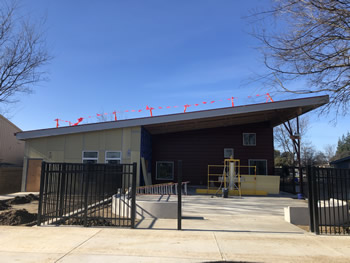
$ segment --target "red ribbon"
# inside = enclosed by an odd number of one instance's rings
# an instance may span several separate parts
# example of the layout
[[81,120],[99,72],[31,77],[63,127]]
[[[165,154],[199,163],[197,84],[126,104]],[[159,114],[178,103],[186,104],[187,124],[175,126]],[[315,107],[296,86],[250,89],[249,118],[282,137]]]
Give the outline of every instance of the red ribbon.
[[[84,118],[92,118],[95,116],[89,116],[87,117],[83,117],[79,118],[77,122],[73,124],[69,121],[62,120],[58,118],[54,120],[56,123],[56,128],[60,127],[58,126],[60,121],[64,122],[69,123],[70,126],[75,126],[82,122]],[[117,117],[116,115],[117,113],[128,112],[140,112],[143,110],[141,109],[137,110],[131,110],[119,111],[115,111],[112,113],[114,116],[114,120],[117,121]],[[266,102],[274,102],[274,101],[268,92],[265,94],[266,98]],[[150,107],[147,105],[145,109],[150,111],[150,116],[153,117],[153,109],[155,108]],[[169,109],[173,107],[174,108],[180,107],[178,106],[163,106],[165,107],[158,106],[158,109],[162,109],[165,108]],[[232,97],[226,100],[231,100],[231,104],[233,108],[234,106],[234,99],[237,99],[237,97]],[[259,97],[261,97],[265,95],[263,94],[255,94],[257,95],[248,96],[248,98]],[[96,114],[96,117],[100,117],[104,115],[108,115],[111,113],[102,113],[100,114]],[[215,101],[209,101],[207,102],[205,101],[201,103],[204,104],[211,104],[217,102]],[[188,107],[192,106],[187,104],[185,105],[184,106],[184,113],[186,113],[188,108]],[[199,106],[200,104],[196,103],[198,104],[192,104],[195,106]],[[222,102],[223,100],[222,99],[218,100],[218,101]]]
[[267,103],[270,99],[271,102],[274,102],[269,93],[266,93],[266,101]]
[[155,108],[149,107],[147,104],[146,109],[147,110],[151,111],[150,112],[151,117],[153,117],[153,115],[152,110]]
[[81,121],[82,123],[83,119],[82,117],[77,120],[79,121],[71,125],[73,126],[77,126]]

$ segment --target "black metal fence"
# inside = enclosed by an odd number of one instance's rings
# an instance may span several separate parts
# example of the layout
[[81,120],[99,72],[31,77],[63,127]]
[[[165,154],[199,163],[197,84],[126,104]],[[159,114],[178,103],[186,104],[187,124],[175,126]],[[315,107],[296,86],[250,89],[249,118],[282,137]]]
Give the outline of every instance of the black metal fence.
[[309,183],[309,195],[310,227],[311,232],[315,232],[317,234],[329,234],[350,235],[350,213],[349,209],[350,203],[350,170],[346,169],[324,168],[308,167],[307,171],[307,175]]
[[40,196],[38,214],[38,225],[55,224],[94,226],[110,226],[135,227],[136,199],[136,171],[137,167],[136,163],[132,164],[95,164],[49,163],[43,162],[42,167],[40,187]]
[[[306,174],[306,168],[304,167],[301,168],[301,176],[300,173],[299,168],[297,167],[286,166],[279,168],[275,168],[275,174],[280,176],[280,191],[287,192],[287,193],[296,194],[301,192],[301,187],[303,187],[303,195],[308,198],[308,180]],[[300,179],[302,175],[303,179],[303,185],[301,185],[301,181]]]

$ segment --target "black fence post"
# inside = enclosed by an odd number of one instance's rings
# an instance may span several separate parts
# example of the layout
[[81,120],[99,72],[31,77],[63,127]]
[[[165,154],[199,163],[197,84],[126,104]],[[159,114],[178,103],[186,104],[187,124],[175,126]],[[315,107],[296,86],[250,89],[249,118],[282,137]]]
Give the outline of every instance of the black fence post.
[[320,234],[319,233],[319,222],[318,197],[318,191],[316,174],[315,169],[314,167],[311,167],[311,171],[312,189],[312,194],[313,208],[313,212],[314,230],[316,235]]
[[312,179],[311,170],[311,166],[307,166],[307,171],[308,189],[308,199],[309,217],[309,224],[310,230],[311,232],[315,232],[314,225],[314,221],[313,212],[314,208],[313,207],[313,198]]
[[88,194],[89,190],[90,172],[90,164],[87,164],[84,168],[85,176],[84,174],[85,184],[84,202],[84,227],[87,227],[87,223],[88,205]]
[[137,172],[136,174],[137,168],[137,163],[134,162],[132,166],[133,167],[132,176],[132,190],[131,211],[131,228],[134,229],[135,227],[136,209],[136,187],[137,181],[136,183],[137,177]]
[[182,160],[178,160],[178,183],[177,187],[178,199],[178,228],[176,229],[181,230],[182,228],[182,192]]
[[64,204],[64,194],[66,186],[66,165],[64,162],[62,165],[62,169],[60,173],[61,179],[60,189],[59,209],[59,217],[61,217],[63,216]]
[[39,202],[38,210],[37,221],[37,226],[39,226],[41,225],[42,207],[43,198],[44,186],[45,172],[46,164],[43,160],[41,168],[40,189]]

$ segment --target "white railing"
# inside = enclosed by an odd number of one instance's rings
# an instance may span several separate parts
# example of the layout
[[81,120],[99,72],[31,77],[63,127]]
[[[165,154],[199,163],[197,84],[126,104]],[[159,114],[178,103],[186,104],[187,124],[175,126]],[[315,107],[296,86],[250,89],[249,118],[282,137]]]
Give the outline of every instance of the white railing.
[[[137,187],[136,193],[139,195],[177,195],[178,190],[177,189],[178,183],[165,183],[161,184],[152,185]],[[187,184],[190,182],[182,182],[182,188],[181,186],[182,192],[183,194],[187,195]]]

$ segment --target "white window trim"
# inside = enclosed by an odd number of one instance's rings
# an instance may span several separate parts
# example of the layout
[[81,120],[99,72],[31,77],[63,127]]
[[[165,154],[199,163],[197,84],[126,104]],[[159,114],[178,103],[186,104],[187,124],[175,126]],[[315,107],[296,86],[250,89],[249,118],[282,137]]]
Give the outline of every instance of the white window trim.
[[[82,162],[83,164],[84,160],[96,160],[98,164],[99,155],[99,151],[82,151]],[[86,152],[97,152],[97,158],[93,158],[89,157],[90,158],[84,158],[84,153]]]
[[[174,162],[172,161],[156,161],[156,180],[163,180],[165,181],[174,180]],[[172,178],[170,179],[158,178],[158,163],[171,163],[172,165]]]
[[252,166],[250,165],[250,161],[265,161],[266,165],[266,169],[265,173],[267,173],[264,175],[268,175],[268,166],[267,159],[248,159],[248,166]]
[[[115,151],[111,150],[109,151],[105,151],[105,162],[106,164],[108,160],[119,160],[121,164],[122,162],[122,151]],[[120,154],[120,158],[107,158],[107,153],[108,153],[111,152],[119,152]]]
[[[242,140],[243,138],[243,146],[256,146],[256,137],[257,139],[256,133],[243,133]],[[244,135],[247,134],[254,134],[255,136],[255,144],[245,144],[244,139]]]

